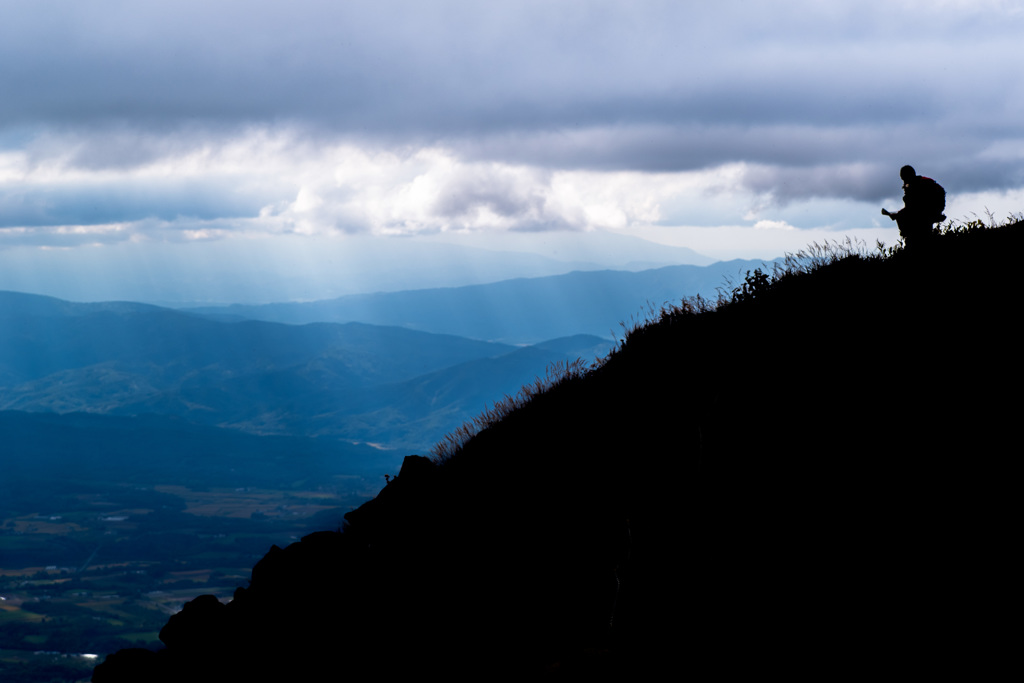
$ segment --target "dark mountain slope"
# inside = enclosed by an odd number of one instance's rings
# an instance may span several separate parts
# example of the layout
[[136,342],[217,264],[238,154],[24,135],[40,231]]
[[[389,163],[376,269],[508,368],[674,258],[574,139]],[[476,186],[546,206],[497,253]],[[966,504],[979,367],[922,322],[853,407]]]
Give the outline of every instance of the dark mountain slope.
[[[171,619],[161,635],[168,648],[158,654],[124,650],[97,669],[94,680],[335,680],[383,673],[481,679],[531,676],[612,678],[674,675],[725,679],[770,674],[821,679],[853,673],[987,677],[1010,652],[1005,610],[1014,575],[1010,559],[1017,532],[1019,386],[1024,374],[1016,335],[1022,290],[1015,264],[1024,244],[1024,225],[945,234],[928,253],[897,253],[886,259],[853,255],[767,281],[752,276],[732,301],[709,311],[694,301],[633,332],[600,368],[568,377],[503,416],[437,464],[413,456],[377,498],[350,514],[344,533],[323,532],[267,554],[228,606],[200,597]],[[987,282],[984,290],[965,288],[963,282]]]

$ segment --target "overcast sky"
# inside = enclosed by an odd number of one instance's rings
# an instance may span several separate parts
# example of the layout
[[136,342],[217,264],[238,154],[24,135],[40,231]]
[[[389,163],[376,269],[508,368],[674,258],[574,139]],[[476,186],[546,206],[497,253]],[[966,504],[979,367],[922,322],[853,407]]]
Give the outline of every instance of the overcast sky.
[[816,240],[854,235],[893,243],[897,232],[879,208],[900,208],[899,166],[909,163],[947,187],[949,217],[1024,211],[1024,66],[1019,45],[1024,32],[1024,3],[1006,1],[615,1],[230,1],[0,0],[0,288],[18,288],[2,271],[33,269],[35,288],[43,290],[48,268],[177,250],[205,264],[227,244],[261,244],[263,251],[342,249],[351,235],[377,236],[383,244],[399,235],[487,244],[508,233],[576,232],[579,239],[609,231],[688,248],[715,258],[779,256]]

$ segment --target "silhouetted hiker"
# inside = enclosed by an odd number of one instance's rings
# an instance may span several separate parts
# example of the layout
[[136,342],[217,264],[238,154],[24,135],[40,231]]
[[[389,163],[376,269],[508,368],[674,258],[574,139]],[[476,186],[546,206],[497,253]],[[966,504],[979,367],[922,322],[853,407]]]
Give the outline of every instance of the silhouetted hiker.
[[900,171],[900,176],[904,183],[904,208],[894,214],[882,208],[882,213],[898,223],[900,233],[908,248],[925,244],[931,236],[934,224],[945,220],[943,213],[945,206],[945,190],[933,179],[917,175],[913,167],[905,164]]

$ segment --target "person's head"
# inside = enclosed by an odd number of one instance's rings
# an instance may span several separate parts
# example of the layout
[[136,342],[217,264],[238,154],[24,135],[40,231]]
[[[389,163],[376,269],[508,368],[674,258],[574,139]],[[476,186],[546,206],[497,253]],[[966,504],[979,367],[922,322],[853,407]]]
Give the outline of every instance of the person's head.
[[900,177],[904,182],[904,183],[908,182],[916,177],[916,173],[913,167],[909,165],[904,165],[900,171]]

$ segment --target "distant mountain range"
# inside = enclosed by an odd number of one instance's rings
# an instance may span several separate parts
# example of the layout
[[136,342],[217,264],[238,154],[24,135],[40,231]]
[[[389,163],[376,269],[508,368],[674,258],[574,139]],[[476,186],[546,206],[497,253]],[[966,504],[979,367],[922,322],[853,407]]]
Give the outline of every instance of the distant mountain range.
[[718,289],[729,288],[728,282],[742,281],[745,271],[765,266],[763,261],[733,260],[705,266],[679,265],[635,272],[611,270],[574,272],[555,276],[513,279],[489,284],[353,295],[323,301],[193,308],[190,312],[226,319],[250,319],[297,324],[316,322],[360,322],[404,327],[423,331],[516,344],[530,344],[581,333],[609,338],[621,332],[620,325],[644,316],[647,309],[677,302],[684,296],[701,295],[715,298]]
[[730,261],[707,266],[674,266],[639,272],[591,271],[470,286],[350,296],[326,301],[179,310],[132,302],[73,303],[56,298],[0,291],[0,410],[65,413],[174,416],[199,425],[227,427],[255,434],[330,437],[420,453],[487,407],[531,382],[555,362],[581,360],[589,362],[605,356],[614,343],[611,336],[646,316],[648,310],[699,292],[710,297],[762,261]]
[[612,342],[584,334],[527,348],[363,323],[290,325],[260,321],[227,322],[155,306],[122,302],[81,304],[27,294],[0,292],[0,410],[65,413],[80,412],[126,416],[148,414],[178,417],[200,425],[228,427],[256,434],[323,436],[421,451],[498,399],[543,374],[548,364],[581,357],[589,361],[606,354]]

